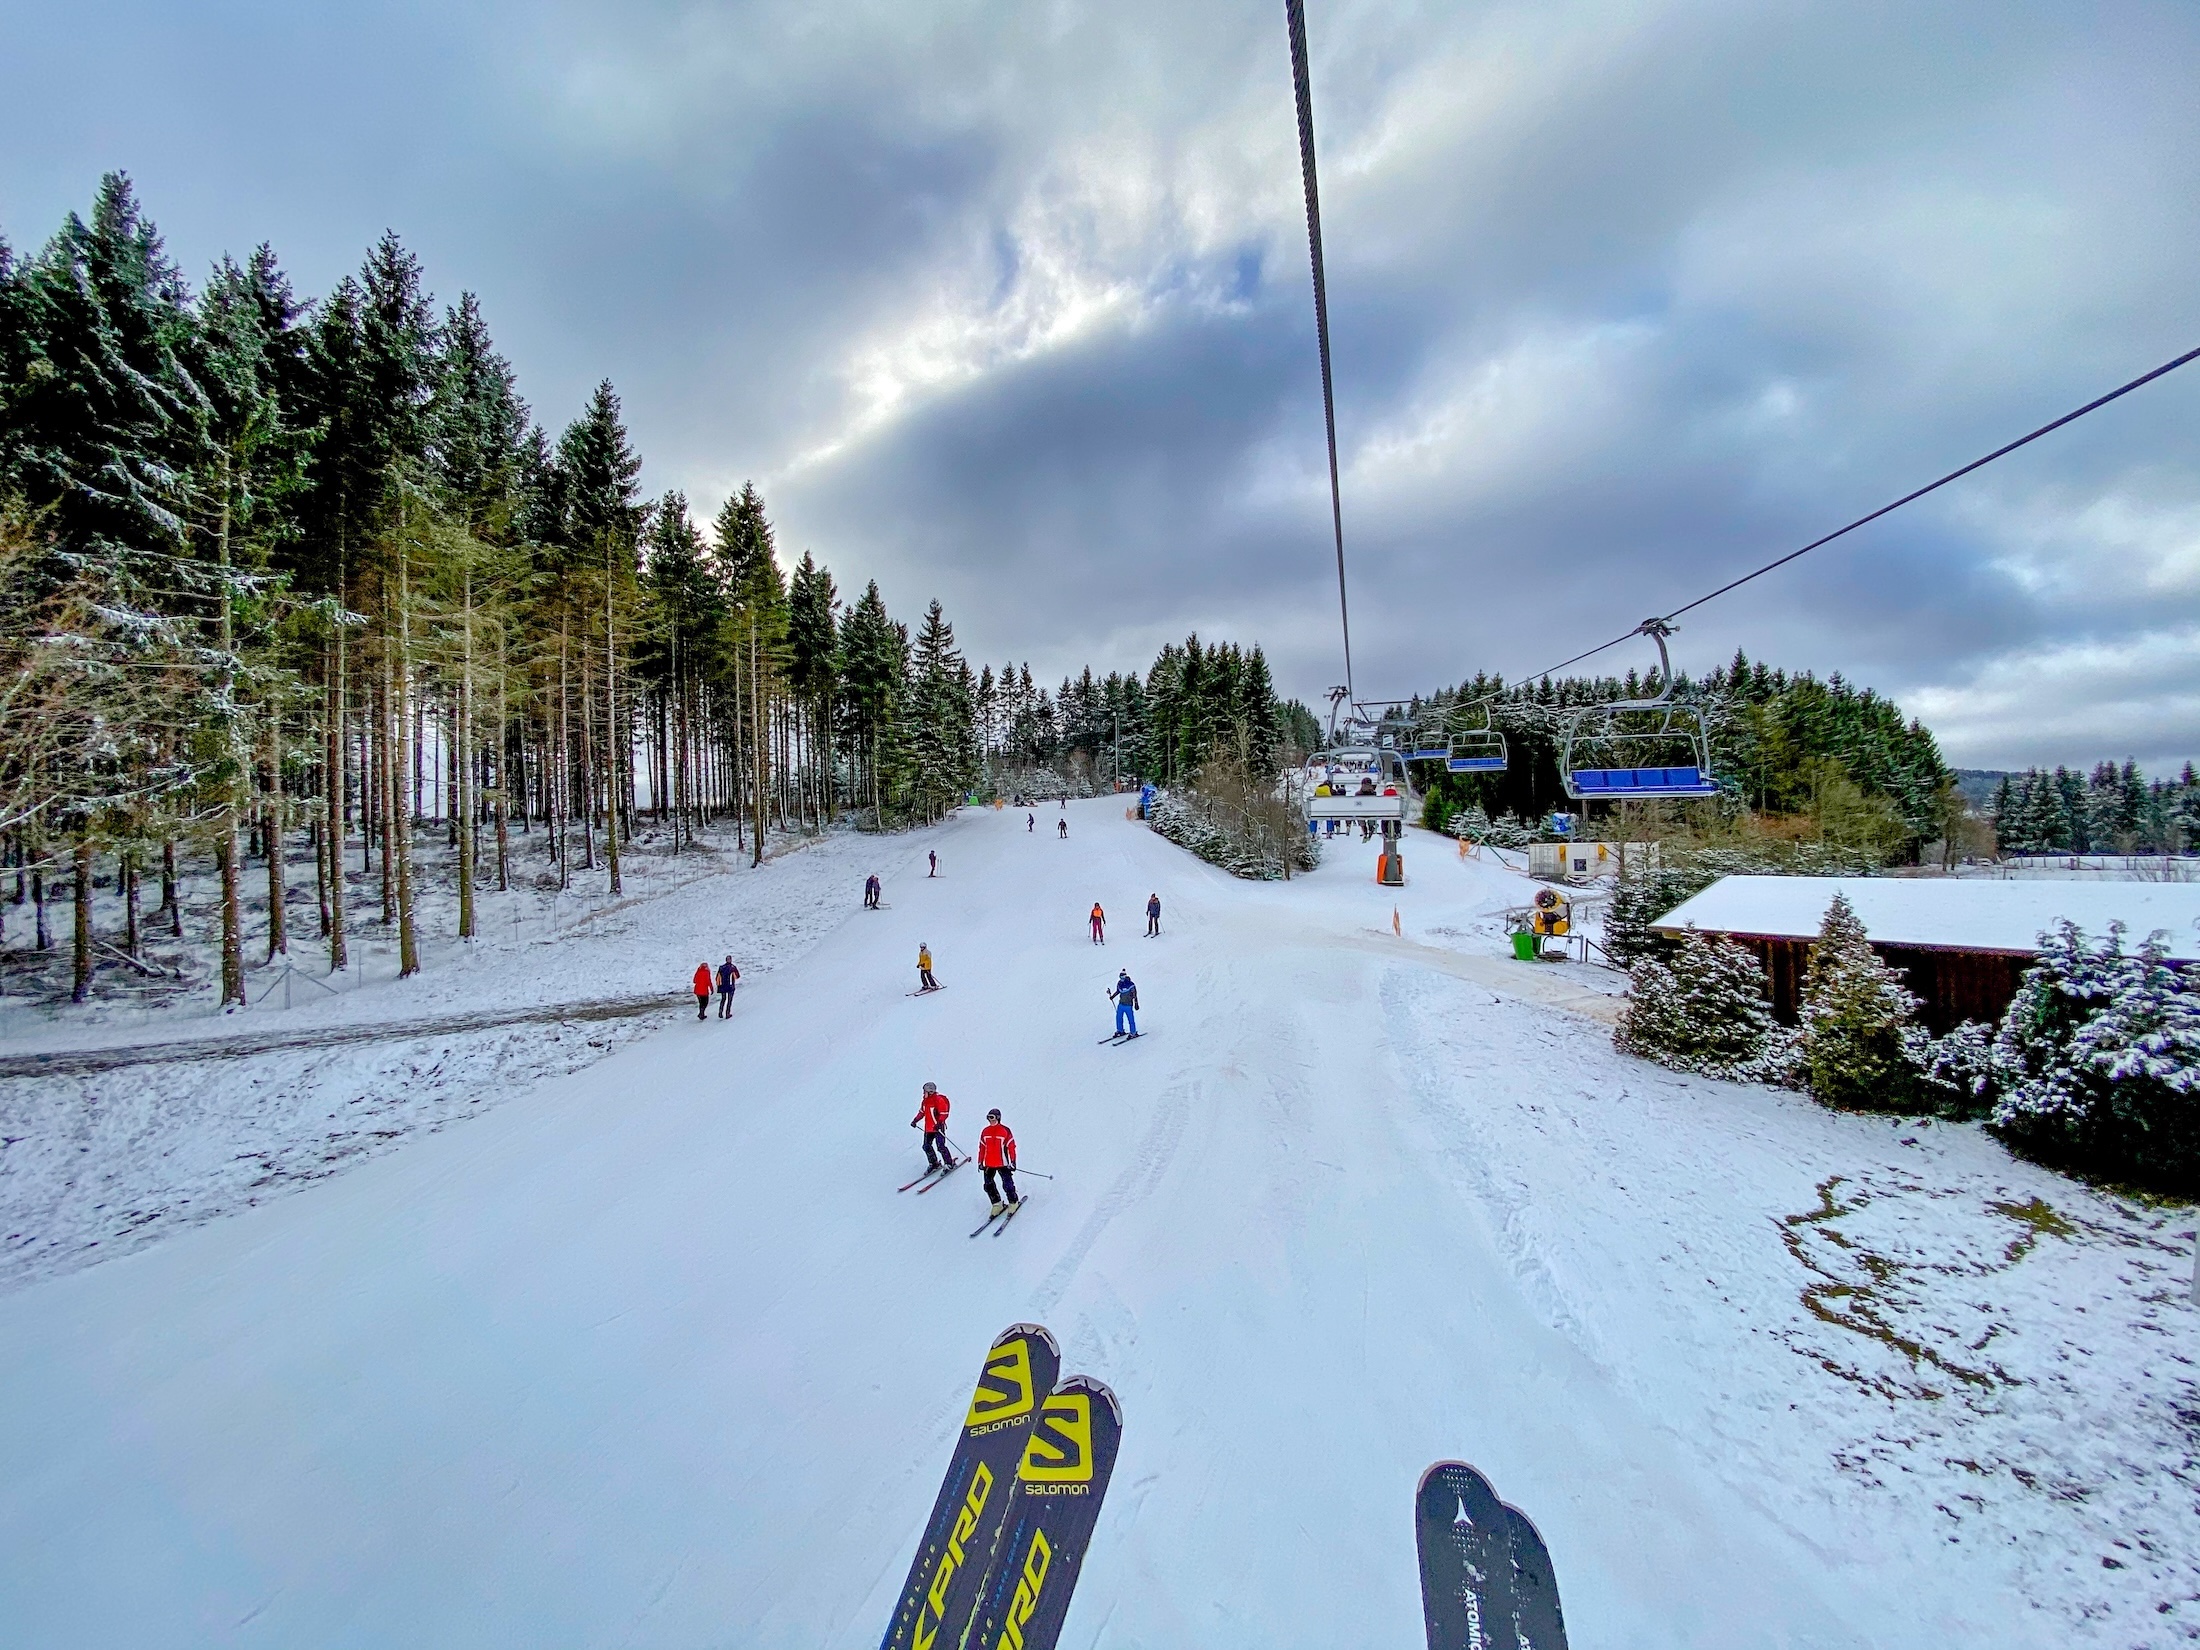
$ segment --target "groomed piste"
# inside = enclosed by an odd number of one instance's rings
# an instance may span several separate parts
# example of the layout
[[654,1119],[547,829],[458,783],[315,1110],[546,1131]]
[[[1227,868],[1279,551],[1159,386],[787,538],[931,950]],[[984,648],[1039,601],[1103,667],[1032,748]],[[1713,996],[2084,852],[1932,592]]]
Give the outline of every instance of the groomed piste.
[[[1604,1021],[1557,1005],[1561,969],[1501,962],[1497,911],[1524,898],[1517,874],[1412,832],[1405,889],[1380,889],[1357,842],[1292,883],[1235,883],[1101,801],[1071,805],[1068,841],[987,809],[876,847],[892,908],[849,913],[807,951],[744,983],[732,1021],[675,1019],[597,1064],[293,1194],[0,1298],[0,1638],[17,1645],[866,1646],[879,1642],[964,1414],[975,1358],[1005,1323],[1045,1322],[1133,1417],[1061,1642],[1078,1646],[1415,1646],[1421,1639],[1412,1496],[1430,1461],[1473,1460],[1547,1538],[1575,1646],[1990,1646],[2135,1643],[2195,1571],[2184,1492],[2158,1465],[2181,1433],[2166,1334],[2186,1335],[2185,1250],[2169,1224],[2012,1160],[1975,1131],[1825,1114],[1801,1098],[1678,1076],[1617,1056]],[[999,1241],[967,1238],[983,1204],[975,1171],[899,1196],[923,1164],[909,1118],[928,1078],[953,1097],[956,1140],[1001,1107],[1040,1195]],[[1165,932],[1090,942],[1089,906],[1132,914],[1159,891]],[[1126,962],[1139,982],[1141,1040],[1110,1049],[1108,987]],[[953,990],[907,997],[920,938]],[[667,956],[668,990],[696,963]]]

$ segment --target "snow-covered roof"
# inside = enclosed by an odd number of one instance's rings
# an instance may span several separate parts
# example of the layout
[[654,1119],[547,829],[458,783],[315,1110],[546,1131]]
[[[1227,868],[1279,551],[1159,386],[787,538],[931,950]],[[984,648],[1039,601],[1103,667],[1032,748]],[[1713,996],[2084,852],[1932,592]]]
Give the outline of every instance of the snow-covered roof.
[[2068,918],[2092,938],[2105,934],[2111,922],[2124,922],[2130,946],[2157,930],[2165,930],[2172,960],[2200,961],[2200,883],[1757,876],[1728,876],[1687,900],[1650,926],[1669,933],[1692,924],[1702,931],[1758,938],[1814,939],[1836,891],[1845,894],[1873,942],[1896,946],[2010,953],[2035,953],[2038,934]]

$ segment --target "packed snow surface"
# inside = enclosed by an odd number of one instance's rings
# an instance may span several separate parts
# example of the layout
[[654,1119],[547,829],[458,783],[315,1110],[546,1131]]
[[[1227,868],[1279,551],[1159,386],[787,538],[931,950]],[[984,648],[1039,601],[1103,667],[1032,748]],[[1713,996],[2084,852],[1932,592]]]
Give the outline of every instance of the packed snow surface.
[[1655,926],[1672,932],[1693,924],[1703,931],[1757,937],[1816,938],[1835,895],[1845,895],[1872,940],[1883,944],[2024,953],[2036,952],[2038,935],[2071,920],[2091,937],[2105,936],[2112,922],[2124,923],[2132,947],[2157,930],[2164,931],[2171,960],[2200,960],[2200,884],[2099,881],[2008,880],[1975,878],[1812,877],[1735,875],[1724,877],[1667,913]]
[[[1501,962],[1497,913],[1523,902],[1519,875],[1415,833],[1403,891],[1373,885],[1373,848],[1337,844],[1320,872],[1284,885],[1233,883],[1100,803],[1072,805],[1068,841],[991,811],[873,848],[892,908],[862,913],[852,858],[836,924],[741,993],[731,1021],[672,1021],[579,1070],[283,1196],[0,1297],[0,1642],[29,1645],[871,1646],[882,1633],[990,1337],[1032,1319],[1123,1399],[1125,1443],[1063,1641],[1066,1646],[1419,1645],[1412,1488],[1432,1460],[1470,1459],[1545,1532],[1575,1646],[2119,1646],[2187,1641],[2200,1626],[2189,1213],[2142,1209],[2014,1161],[1974,1129],[1824,1113],[1799,1097],[1680,1076],[1619,1057],[1578,968]],[[926,1079],[948,1092],[963,1145],[997,1105],[1018,1133],[1033,1202],[1001,1239],[968,1236],[983,1212],[974,1169],[918,1196],[915,1103]],[[1145,1037],[1102,1047],[1119,966],[1137,979]],[[946,990],[911,998],[921,940]],[[1165,934],[1140,937],[1149,892],[1164,901]],[[1104,949],[1085,930],[1096,898],[1111,919]]]

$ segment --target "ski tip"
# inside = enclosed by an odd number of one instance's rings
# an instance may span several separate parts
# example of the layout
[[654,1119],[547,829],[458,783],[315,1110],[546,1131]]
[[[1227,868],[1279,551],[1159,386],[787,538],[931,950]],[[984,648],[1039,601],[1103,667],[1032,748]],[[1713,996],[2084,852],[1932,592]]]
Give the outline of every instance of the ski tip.
[[1119,1399],[1110,1387],[1097,1378],[1081,1374],[1076,1374],[1063,1378],[1053,1390],[1057,1393],[1073,1390],[1085,1392],[1097,1401],[1105,1404],[1119,1426],[1122,1418],[1122,1407]]

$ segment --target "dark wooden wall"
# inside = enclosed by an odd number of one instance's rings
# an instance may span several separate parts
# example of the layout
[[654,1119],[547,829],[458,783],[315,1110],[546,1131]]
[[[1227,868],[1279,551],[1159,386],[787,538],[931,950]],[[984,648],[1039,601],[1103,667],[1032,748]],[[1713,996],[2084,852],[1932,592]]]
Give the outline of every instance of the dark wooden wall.
[[[2033,959],[2027,955],[1875,945],[1874,950],[1891,966],[1904,972],[1909,989],[1924,1001],[1920,1016],[1934,1033],[1944,1033],[1966,1019],[1997,1024]],[[1802,989],[1812,947],[1810,941],[1739,939],[1766,968],[1775,1015],[1783,1024],[1797,1024]]]

